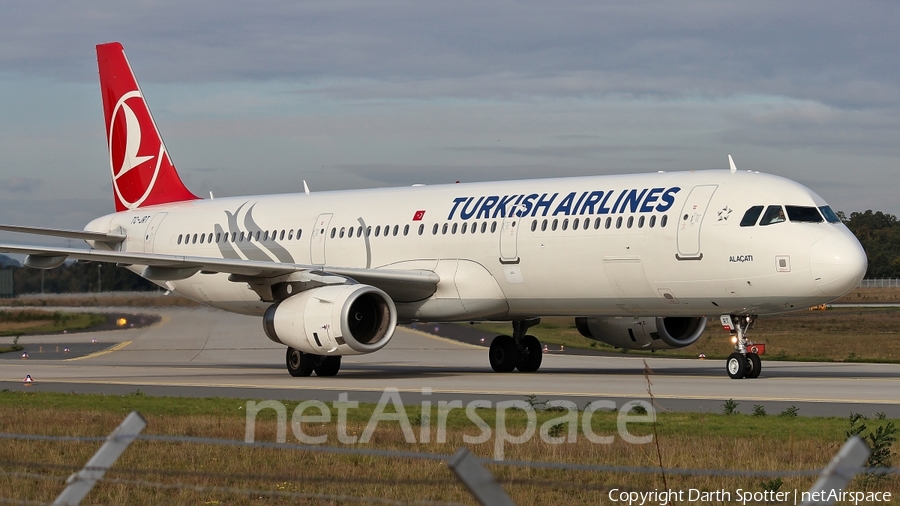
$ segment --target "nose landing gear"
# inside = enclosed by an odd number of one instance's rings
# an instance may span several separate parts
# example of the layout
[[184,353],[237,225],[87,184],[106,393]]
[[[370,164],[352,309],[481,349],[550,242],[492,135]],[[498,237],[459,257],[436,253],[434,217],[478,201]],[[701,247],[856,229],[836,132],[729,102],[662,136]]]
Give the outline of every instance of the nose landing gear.
[[746,335],[757,319],[757,315],[721,315],[722,326],[731,333],[731,339],[735,347],[735,352],[730,355],[726,362],[726,369],[731,379],[754,378],[759,377],[761,370],[761,363],[760,354],[764,354],[765,344],[754,344],[747,339]]

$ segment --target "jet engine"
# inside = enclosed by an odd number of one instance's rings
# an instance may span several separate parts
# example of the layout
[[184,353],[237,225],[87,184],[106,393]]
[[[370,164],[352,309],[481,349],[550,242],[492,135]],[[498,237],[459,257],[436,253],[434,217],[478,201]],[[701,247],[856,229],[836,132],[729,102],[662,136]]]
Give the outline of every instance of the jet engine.
[[705,328],[707,321],[707,317],[617,317],[605,318],[577,317],[575,326],[583,336],[623,349],[637,349],[658,350],[682,348],[691,345],[699,339]]
[[306,353],[321,355],[350,355],[371,353],[383,348],[391,339],[395,331],[397,319],[396,307],[390,297],[380,289],[364,284],[324,286],[300,292],[269,307],[264,315],[263,324],[266,334],[272,341],[292,347]]

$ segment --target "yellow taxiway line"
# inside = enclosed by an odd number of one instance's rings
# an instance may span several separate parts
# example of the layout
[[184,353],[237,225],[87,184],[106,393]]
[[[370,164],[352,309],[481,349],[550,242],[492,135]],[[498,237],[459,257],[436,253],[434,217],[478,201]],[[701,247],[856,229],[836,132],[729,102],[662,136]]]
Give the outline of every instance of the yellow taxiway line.
[[100,351],[89,354],[82,356],[63,360],[65,361],[74,361],[97,357],[119,350],[131,344],[133,342],[129,340],[115,345]]

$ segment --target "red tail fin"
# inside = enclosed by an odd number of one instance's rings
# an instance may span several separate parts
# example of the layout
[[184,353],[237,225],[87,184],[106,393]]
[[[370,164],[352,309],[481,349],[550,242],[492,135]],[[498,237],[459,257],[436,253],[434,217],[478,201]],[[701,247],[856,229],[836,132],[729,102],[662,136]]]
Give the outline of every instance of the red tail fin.
[[150,205],[199,199],[185,187],[171,161],[120,43],[115,42],[97,45],[97,51],[101,90],[106,126],[114,195],[117,212]]

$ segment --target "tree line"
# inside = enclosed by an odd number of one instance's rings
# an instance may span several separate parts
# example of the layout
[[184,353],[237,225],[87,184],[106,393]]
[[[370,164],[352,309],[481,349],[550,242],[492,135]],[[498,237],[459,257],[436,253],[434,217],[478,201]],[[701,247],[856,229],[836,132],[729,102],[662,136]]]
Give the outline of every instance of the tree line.
[[102,291],[150,291],[159,290],[158,286],[124,268],[108,264],[77,262],[68,262],[57,268],[45,270],[23,267],[16,261],[0,255],[0,264],[14,271],[15,294],[44,293],[48,294],[71,293],[88,293]]
[[[101,291],[146,291],[159,290],[158,286],[125,269],[108,264],[70,262],[56,269],[42,270],[23,267],[16,260],[0,255],[0,267],[14,270],[15,289],[17,294],[34,293],[87,293]],[[867,278],[900,278],[900,222],[896,216],[878,211],[868,210],[864,212],[853,212],[848,217],[843,213],[838,213],[842,221],[860,241],[868,256]]]
[[864,212],[852,212],[848,218],[842,213],[838,214],[845,225],[851,230],[861,243],[868,257],[868,267],[866,278],[900,278],[900,222],[896,216],[878,211],[868,210]]

